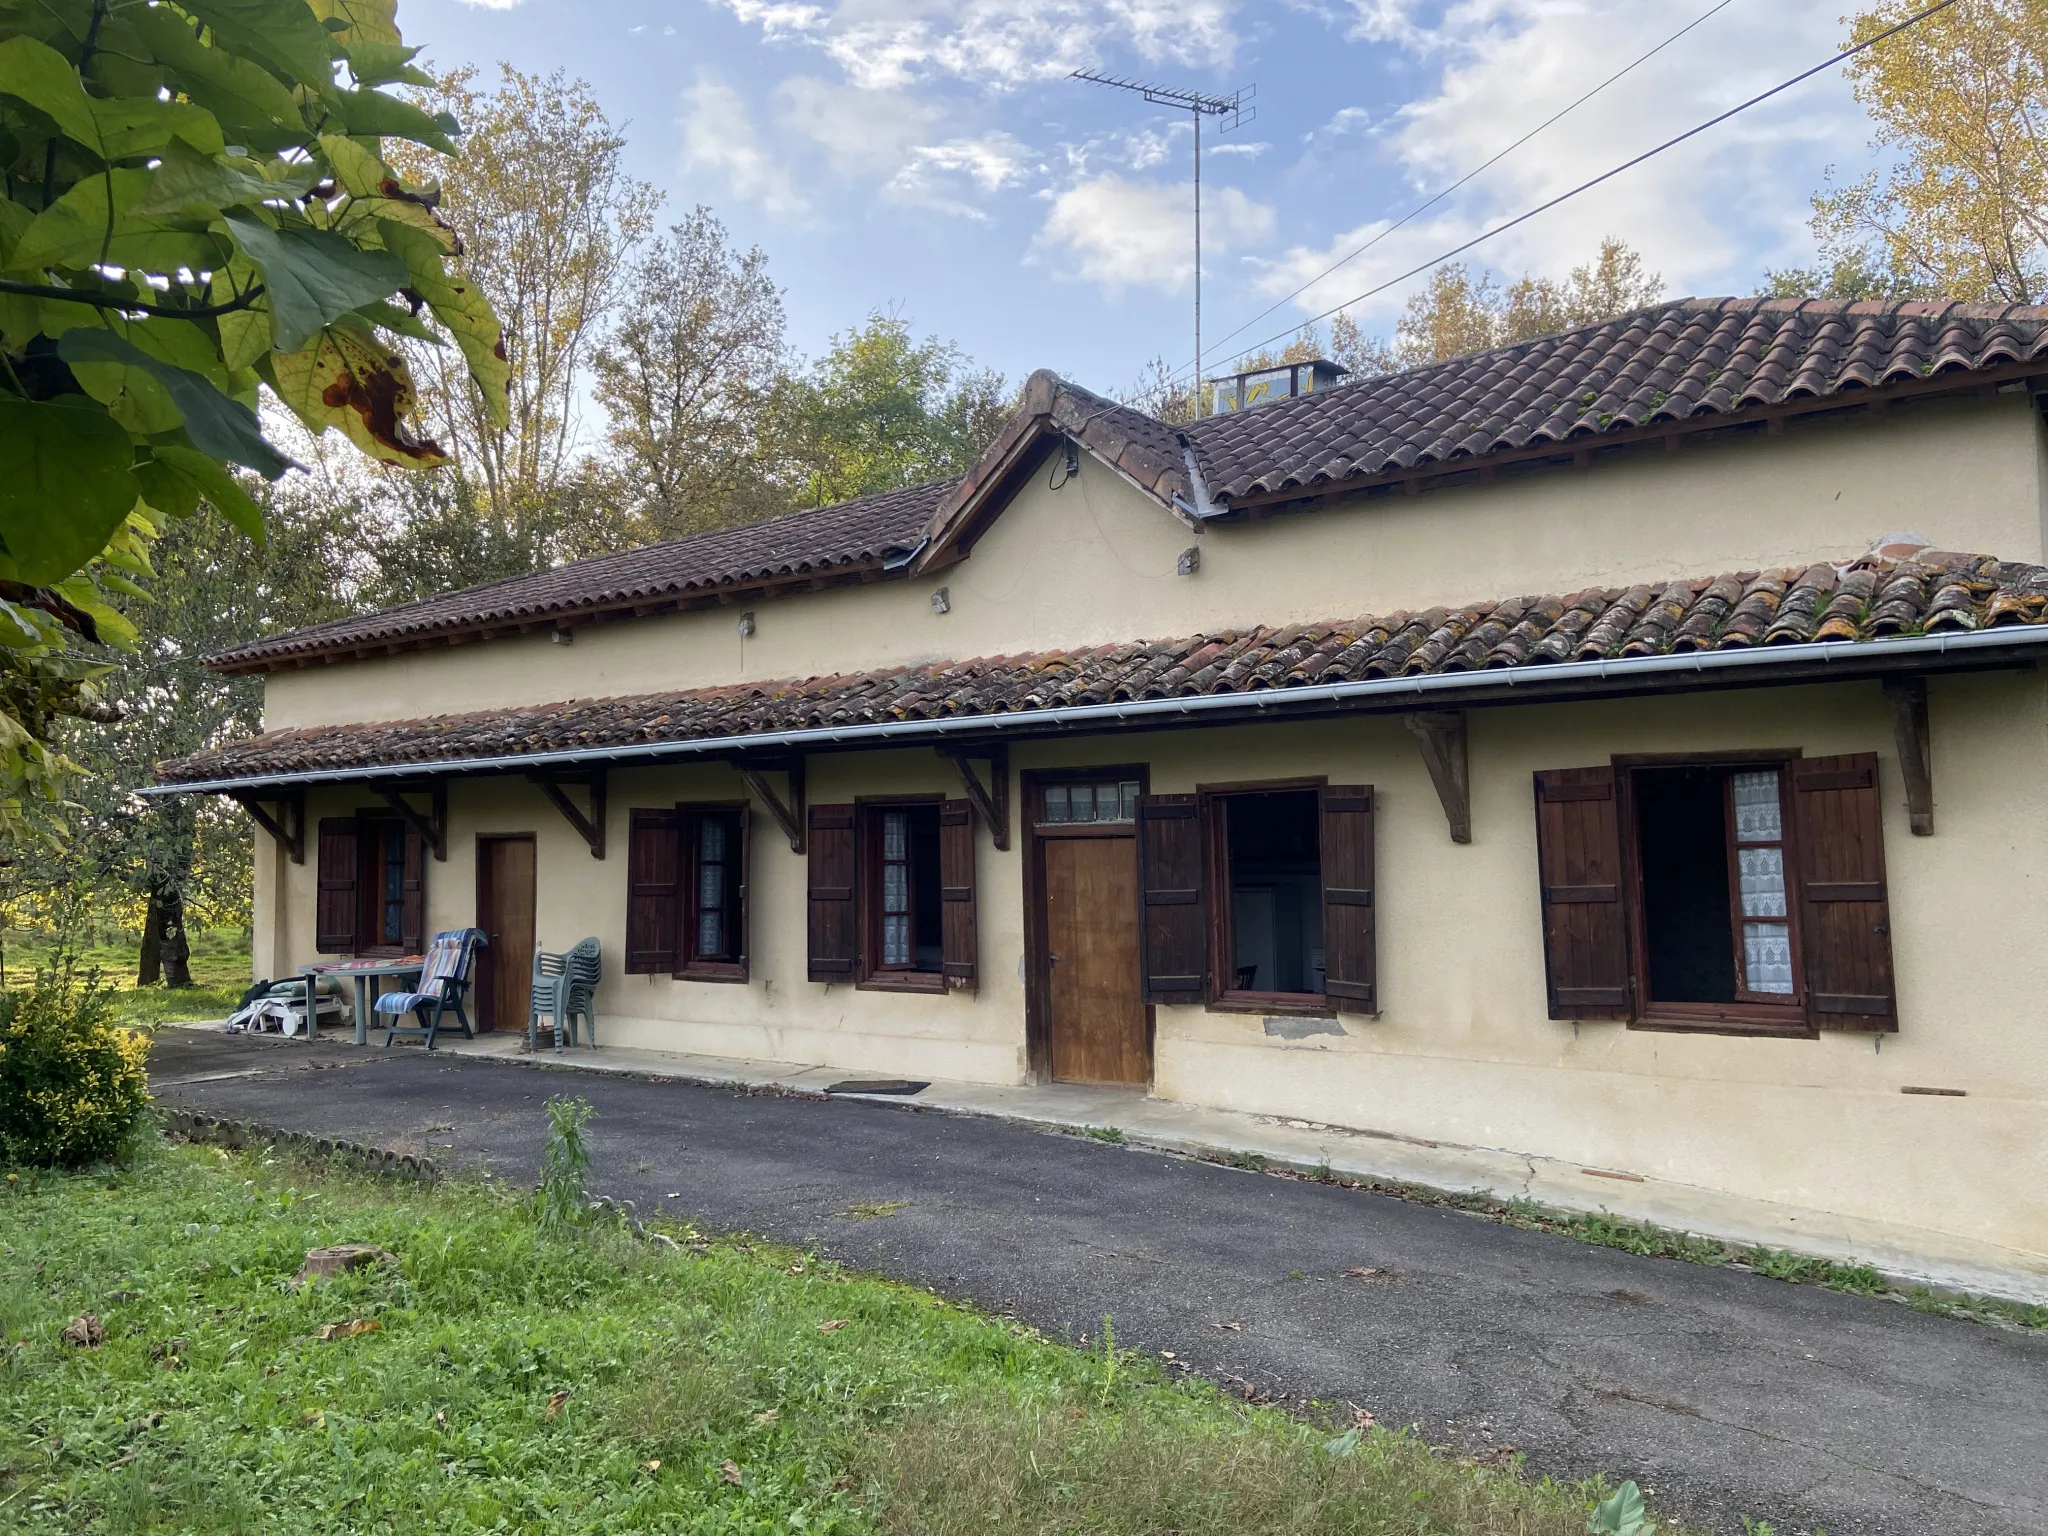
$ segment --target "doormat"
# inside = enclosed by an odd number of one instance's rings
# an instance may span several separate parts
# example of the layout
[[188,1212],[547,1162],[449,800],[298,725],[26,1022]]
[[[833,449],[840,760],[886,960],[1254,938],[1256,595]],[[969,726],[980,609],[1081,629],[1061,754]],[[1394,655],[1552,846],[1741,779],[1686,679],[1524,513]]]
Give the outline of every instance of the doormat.
[[828,1086],[824,1091],[828,1094],[853,1094],[913,1096],[930,1086],[928,1082],[891,1079],[849,1079]]

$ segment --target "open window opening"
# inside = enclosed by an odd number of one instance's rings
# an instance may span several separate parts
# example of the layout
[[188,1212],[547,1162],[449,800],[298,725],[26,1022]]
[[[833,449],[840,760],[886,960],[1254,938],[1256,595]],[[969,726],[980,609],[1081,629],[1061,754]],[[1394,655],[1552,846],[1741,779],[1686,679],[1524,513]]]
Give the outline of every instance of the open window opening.
[[872,969],[883,972],[940,974],[943,970],[944,948],[939,804],[876,807],[873,817],[874,924]]
[[1319,794],[1313,789],[1232,794],[1221,797],[1226,928],[1224,952],[1229,957],[1225,991],[1321,998],[1324,992],[1323,880]]
[[736,808],[684,810],[686,846],[690,876],[689,903],[682,933],[684,946],[683,969],[739,967],[745,965],[743,900],[744,864],[744,824],[742,811]]
[[1652,1008],[1794,1009],[1800,988],[1788,887],[1783,769],[1773,765],[1636,768],[1632,778],[1647,1004]]

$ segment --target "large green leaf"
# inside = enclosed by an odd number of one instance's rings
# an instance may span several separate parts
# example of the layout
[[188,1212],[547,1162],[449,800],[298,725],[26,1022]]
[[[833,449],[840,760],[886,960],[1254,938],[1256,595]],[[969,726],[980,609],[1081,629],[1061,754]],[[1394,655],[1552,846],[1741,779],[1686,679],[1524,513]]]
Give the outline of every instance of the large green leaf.
[[355,198],[375,197],[391,172],[371,147],[341,134],[321,134],[318,141],[341,184]]
[[329,231],[309,229],[274,229],[253,216],[230,214],[224,220],[244,252],[262,271],[272,314],[274,346],[280,353],[300,352],[323,324],[337,319],[361,305],[390,295],[408,282],[407,265],[391,252],[361,249]]
[[451,137],[452,120],[431,116],[420,108],[402,100],[372,89],[338,93],[335,99],[349,134],[355,136],[394,136],[414,141],[451,155],[456,152]]
[[256,413],[221,392],[201,374],[162,361],[109,330],[78,328],[67,331],[59,340],[58,353],[67,365],[115,363],[145,373],[161,386],[180,411],[188,438],[203,453],[227,462],[243,464],[274,480],[290,463],[263,439]]
[[74,396],[41,403],[0,395],[0,543],[4,543],[0,574],[31,586],[47,585],[72,575],[98,554],[134,507],[141,489],[129,466],[133,456],[128,433],[98,405]]
[[97,138],[87,141],[108,162],[161,153],[170,144],[180,141],[205,154],[219,154],[225,146],[220,125],[207,110],[194,104],[147,99],[95,100],[91,103]]
[[118,169],[81,180],[34,218],[8,258],[8,271],[36,274],[51,268],[82,270],[102,261],[147,272],[172,274],[182,265],[196,271],[211,269],[222,254],[223,241],[175,215],[135,215],[128,210],[151,186],[154,174],[148,170]]
[[80,143],[94,147],[98,141],[98,127],[94,119],[93,102],[84,89],[75,66],[54,49],[34,38],[16,35],[0,43],[0,94],[19,98],[51,119],[64,134]]
[[189,22],[167,6],[119,10],[109,24],[124,22],[135,29],[138,43],[172,72],[175,84],[196,103],[207,108],[244,143],[272,150],[303,139],[304,125],[301,109],[287,86],[257,62],[205,44],[194,37]]
[[284,174],[276,181],[263,173],[265,168],[253,160],[201,154],[181,141],[172,141],[156,168],[153,185],[130,207],[130,213],[143,215],[191,210],[210,212],[237,205],[256,206],[268,200],[294,199],[304,194],[311,184],[310,176],[273,163]]
[[[250,367],[271,350],[271,322],[265,299],[258,298],[256,304],[222,314],[217,321],[224,363],[232,371]],[[227,305],[259,284],[262,276],[248,258],[238,252],[214,271],[208,296],[214,305]]]
[[361,46],[403,47],[396,21],[396,0],[306,0],[312,11],[347,48],[352,56]]
[[378,221],[386,248],[402,257],[410,274],[410,286],[426,300],[436,319],[454,339],[483,394],[490,423],[501,428],[508,418],[507,390],[511,371],[502,343],[502,326],[482,294],[468,278],[446,272],[439,243],[424,231],[392,220]]
[[350,42],[345,47],[351,75],[359,86],[370,87],[396,83],[431,89],[435,84],[433,77],[410,63],[423,50],[397,43]]
[[172,473],[183,476],[224,518],[260,545],[267,539],[261,509],[226,468],[204,453],[174,446],[160,446],[154,450],[154,460]]
[[230,51],[250,55],[279,68],[286,75],[310,89],[323,92],[331,86],[335,44],[310,7],[271,0],[182,0],[181,8],[213,29],[218,43]]

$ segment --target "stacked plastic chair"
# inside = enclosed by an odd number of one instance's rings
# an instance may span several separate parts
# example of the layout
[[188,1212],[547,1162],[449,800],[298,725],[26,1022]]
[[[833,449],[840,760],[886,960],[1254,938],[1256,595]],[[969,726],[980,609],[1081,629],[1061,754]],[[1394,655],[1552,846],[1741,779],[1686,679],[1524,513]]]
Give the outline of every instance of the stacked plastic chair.
[[599,939],[592,937],[580,941],[564,953],[535,952],[528,1029],[528,1050],[538,1049],[538,1032],[544,1017],[552,1024],[555,1052],[563,1052],[565,1035],[569,1044],[577,1044],[577,1021],[581,1018],[592,1048],[597,1047],[594,994],[601,977],[601,948]]

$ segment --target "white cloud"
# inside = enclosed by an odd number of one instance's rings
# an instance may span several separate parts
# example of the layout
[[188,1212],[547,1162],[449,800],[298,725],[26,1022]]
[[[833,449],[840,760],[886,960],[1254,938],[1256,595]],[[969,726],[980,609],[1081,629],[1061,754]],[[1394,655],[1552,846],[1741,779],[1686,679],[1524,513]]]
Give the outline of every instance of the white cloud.
[[1255,159],[1262,155],[1272,147],[1270,143],[1262,141],[1251,142],[1230,142],[1210,146],[1204,153],[1211,156],[1234,156]]
[[776,124],[823,147],[832,170],[838,174],[886,178],[903,165],[915,146],[937,136],[946,111],[939,104],[896,91],[875,91],[798,74],[782,81],[775,91]]
[[677,120],[683,136],[682,163],[685,170],[707,172],[723,179],[737,197],[759,203],[767,212],[788,215],[806,211],[808,201],[796,190],[783,163],[759,140],[743,99],[733,87],[707,74],[683,93],[684,115]]
[[[1271,266],[1260,286],[1276,299],[1365,241],[1707,9],[1704,0],[1459,0],[1427,28],[1412,3],[1353,1],[1358,24],[1444,62],[1434,86],[1376,125],[1340,110],[1316,137],[1366,133],[1398,166],[1408,187],[1370,218],[1318,245],[1296,247]],[[1604,235],[1618,235],[1640,251],[1671,292],[1749,290],[1765,261],[1798,259],[1805,246],[1795,230],[1831,148],[1862,138],[1864,118],[1838,77],[1826,75],[1481,246],[1461,259],[1507,272],[1558,275],[1592,257]],[[1718,15],[1611,86],[1451,197],[1294,301],[1295,318],[1328,308],[1598,174],[1765,88],[1836,47],[1839,29],[1831,11],[1783,7],[1767,16]],[[1418,278],[1357,310],[1360,319],[1390,319]],[[1283,310],[1259,328],[1277,330],[1291,319]]]
[[493,10],[510,10],[520,4],[523,0],[462,0],[462,3],[478,8]]
[[987,195],[1021,184],[1033,168],[1029,148],[1010,135],[999,131],[972,138],[958,138],[937,144],[915,146],[906,164],[884,185],[884,196],[893,202],[926,207],[984,221],[989,215],[963,199],[956,190],[966,184]]
[[800,42],[823,49],[856,84],[872,89],[898,88],[917,80],[946,76],[1000,88],[1062,78],[1074,69],[1097,65],[1108,51],[1132,51],[1149,64],[1212,66],[1230,63],[1239,42],[1233,23],[1237,0],[1043,0],[829,0],[821,5],[795,0],[714,0],[772,42]]
[[[1110,173],[1077,184],[1058,194],[1036,243],[1041,252],[1057,248],[1071,258],[1074,272],[1081,278],[1115,290],[1137,284],[1176,293],[1188,287],[1193,268],[1192,186],[1188,183],[1134,182]],[[1231,186],[1204,189],[1203,236],[1205,258],[1269,240],[1275,224],[1274,210]]]

